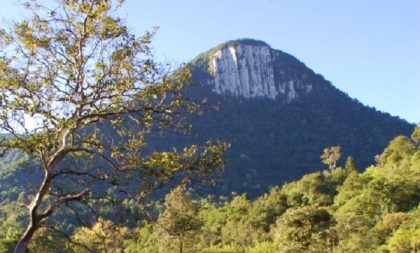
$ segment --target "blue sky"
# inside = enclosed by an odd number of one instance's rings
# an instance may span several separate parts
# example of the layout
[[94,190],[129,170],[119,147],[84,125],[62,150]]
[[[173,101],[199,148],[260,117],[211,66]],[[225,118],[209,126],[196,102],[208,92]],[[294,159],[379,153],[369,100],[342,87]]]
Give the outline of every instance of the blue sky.
[[[397,1],[393,0],[349,0],[345,1],[329,0],[209,0],[126,0],[122,13],[132,31],[139,34],[155,26],[160,28],[153,42],[155,54],[159,59],[167,60],[176,64],[189,61],[200,53],[225,41],[240,38],[253,38],[265,41],[273,47],[294,55],[309,67],[329,80],[337,87],[363,103],[415,123],[420,121],[420,1],[416,0]],[[2,0],[0,16],[8,18],[17,18],[20,12],[15,0]]]

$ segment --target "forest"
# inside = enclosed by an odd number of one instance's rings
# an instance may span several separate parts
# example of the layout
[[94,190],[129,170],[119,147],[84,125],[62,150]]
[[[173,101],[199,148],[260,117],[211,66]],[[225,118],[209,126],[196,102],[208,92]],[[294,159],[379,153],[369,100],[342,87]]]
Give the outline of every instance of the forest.
[[[347,157],[344,167],[335,167],[333,163],[339,158],[326,151],[323,156],[327,168],[322,171],[305,175],[299,180],[275,187],[261,197],[251,200],[244,194],[217,198],[213,196],[200,197],[182,184],[167,194],[164,200],[151,202],[146,208],[136,209],[134,203],[127,203],[126,207],[137,212],[137,224],[133,226],[99,216],[89,227],[75,228],[69,236],[47,228],[41,228],[30,243],[30,252],[173,252],[230,253],[309,252],[419,252],[420,245],[420,127],[417,127],[411,137],[399,136],[390,142],[384,151],[376,157],[376,163],[361,172],[356,168],[353,157]],[[0,208],[0,252],[12,252],[21,230],[19,219],[19,207],[17,203],[11,203]]]
[[150,145],[156,136],[165,137],[165,133],[181,136],[190,134],[189,115],[199,116],[207,109],[199,102],[185,97],[185,90],[191,86],[191,73],[187,67],[172,71],[167,65],[155,62],[150,45],[155,31],[147,32],[142,36],[133,35],[115,10],[125,1],[71,0],[58,0],[55,7],[43,6],[41,1],[31,0],[22,4],[30,16],[0,31],[0,252],[30,253],[147,252],[179,253],[242,252],[419,252],[420,245],[420,126],[409,136],[400,135],[391,141],[381,154],[376,156],[374,165],[357,169],[358,157],[342,157],[341,146],[326,147],[318,156],[325,167],[314,168],[298,180],[279,183],[261,195],[255,196],[266,188],[259,188],[252,196],[233,192],[222,195],[201,193],[193,187],[204,184],[209,187],[226,189],[223,180],[224,155],[230,148],[228,141],[208,140],[179,147],[169,143],[163,150]]

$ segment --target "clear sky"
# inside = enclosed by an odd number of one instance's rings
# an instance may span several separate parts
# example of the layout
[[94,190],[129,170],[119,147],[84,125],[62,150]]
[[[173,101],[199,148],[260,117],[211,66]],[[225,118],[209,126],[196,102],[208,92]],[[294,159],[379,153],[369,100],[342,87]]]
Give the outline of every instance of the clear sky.
[[[240,38],[252,38],[265,41],[274,48],[292,54],[316,72],[321,74],[338,88],[365,104],[415,123],[420,122],[420,0],[390,0],[260,0],[127,0],[122,13],[132,31],[139,34],[155,26],[160,28],[153,42],[155,54],[161,59],[167,60],[176,64],[189,61],[197,55],[225,41]],[[20,11],[16,4],[16,0],[1,0],[0,16],[8,18],[18,17]]]

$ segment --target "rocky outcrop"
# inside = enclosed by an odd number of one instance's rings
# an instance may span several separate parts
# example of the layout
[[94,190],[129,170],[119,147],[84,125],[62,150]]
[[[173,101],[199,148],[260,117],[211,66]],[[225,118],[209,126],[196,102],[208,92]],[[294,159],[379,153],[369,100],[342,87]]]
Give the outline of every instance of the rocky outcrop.
[[208,61],[210,73],[213,77],[209,84],[213,86],[213,91],[219,94],[227,94],[240,97],[249,98],[264,98],[273,99],[284,98],[288,103],[298,98],[301,94],[310,92],[313,84],[304,82],[305,79],[303,75],[292,74],[277,64],[277,58],[281,52],[274,50],[265,43],[239,43],[229,43],[221,47],[210,54]]

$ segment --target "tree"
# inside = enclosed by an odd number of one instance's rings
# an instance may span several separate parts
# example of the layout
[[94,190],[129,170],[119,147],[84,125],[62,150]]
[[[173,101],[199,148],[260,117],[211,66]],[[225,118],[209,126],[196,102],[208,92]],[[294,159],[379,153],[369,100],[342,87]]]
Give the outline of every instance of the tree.
[[404,136],[399,136],[392,140],[383,152],[378,159],[378,163],[382,166],[386,167],[387,166],[398,166],[407,158],[411,157],[416,151],[416,147],[413,143],[408,137]]
[[[29,222],[14,252],[26,252],[30,240],[41,226],[54,226],[52,215],[59,207],[65,207],[73,213],[81,209],[94,210],[91,200],[107,199],[134,196],[140,199],[160,187],[169,183],[176,174],[207,173],[222,165],[221,153],[228,146],[208,144],[205,148],[199,148],[195,145],[186,148],[181,152],[145,152],[145,136],[151,130],[183,128],[180,124],[184,112],[196,110],[196,104],[183,98],[183,89],[188,84],[189,74],[185,69],[171,73],[154,61],[150,51],[150,44],[153,32],[140,37],[131,34],[115,13],[121,2],[90,0],[58,0],[55,8],[49,8],[33,0],[24,4],[31,14],[27,20],[15,23],[11,29],[0,31],[0,131],[7,133],[7,137],[0,140],[0,153],[4,154],[11,150],[17,150],[30,156],[38,165],[44,178],[27,206]],[[126,188],[131,177],[139,179],[136,190]]]
[[420,249],[420,229],[418,228],[413,228],[409,229],[398,229],[394,234],[389,240],[389,247],[392,253],[393,252],[399,252],[403,253],[408,252],[406,253],[413,252],[418,252]]
[[305,206],[306,207],[290,208],[283,215],[279,217],[271,232],[273,239],[273,243],[281,250],[278,252],[332,252],[332,248],[337,245],[337,240],[335,232],[332,226],[335,224],[332,216],[327,209],[323,207]]
[[358,171],[356,165],[354,158],[351,156],[349,156],[346,161],[345,165],[345,169],[349,171],[350,172],[356,172]]
[[[194,204],[185,191],[185,185],[180,185],[171,192],[165,197],[165,210],[160,215],[156,223],[156,229],[161,239],[161,244],[164,248],[172,250],[177,249],[176,252],[182,253],[186,247],[190,249],[192,248],[192,244],[187,246],[188,239],[194,236],[194,232],[198,232],[201,225],[201,223],[197,217],[198,211],[198,206]],[[176,240],[177,246],[173,245]]]
[[69,238],[66,238],[62,232],[50,230],[49,228],[41,227],[37,232],[32,239],[29,244],[30,252],[39,253],[39,252],[46,253],[50,253],[61,252],[68,247],[69,243]]
[[418,147],[420,144],[420,126],[417,126],[413,132],[411,136],[411,138]]
[[331,170],[335,168],[336,168],[336,164],[339,159],[340,159],[341,155],[341,147],[339,146],[333,146],[329,148],[325,148],[323,153],[320,158],[321,158],[323,163],[329,166],[330,171]]
[[159,253],[159,245],[158,241],[159,241],[158,235],[155,231],[155,223],[143,223],[137,231],[137,235],[130,239],[124,241],[124,252],[129,253]]
[[[111,221],[99,218],[93,226],[92,228],[83,227],[79,229],[74,233],[73,238],[73,244],[75,244],[72,249],[72,252],[92,252],[92,250],[103,253],[108,252],[114,252],[112,253],[122,252],[122,246],[123,240],[128,232],[127,228],[122,226],[116,225]],[[83,247],[79,246],[83,244]]]

